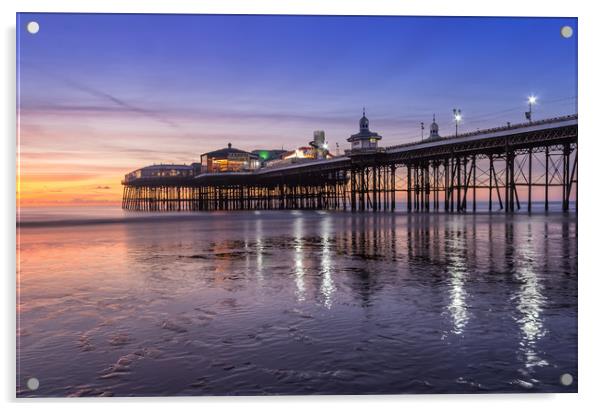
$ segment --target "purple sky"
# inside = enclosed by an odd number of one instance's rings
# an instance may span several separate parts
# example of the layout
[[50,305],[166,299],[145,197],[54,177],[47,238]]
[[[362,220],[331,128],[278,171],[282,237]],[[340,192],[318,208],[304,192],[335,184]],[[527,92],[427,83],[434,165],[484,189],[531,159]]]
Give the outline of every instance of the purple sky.
[[[577,112],[577,20],[572,18],[481,18],[270,16],[65,14],[19,14],[18,18],[18,59],[21,153],[24,176],[52,181],[53,174],[68,174],[67,179],[88,173],[94,181],[90,185],[103,185],[128,171],[152,163],[197,161],[201,153],[225,146],[229,142],[242,149],[293,147],[307,144],[315,129],[325,130],[330,147],[347,148],[346,137],[356,132],[364,105],[373,130],[384,136],[381,145],[393,145],[419,139],[421,120],[427,129],[435,112],[442,136],[453,133],[452,107],[462,108],[464,116],[461,132],[522,121],[528,95],[537,95],[534,119]],[[40,31],[33,36],[24,29],[31,19],[40,23]],[[571,25],[576,33],[568,40],[559,35],[562,25]]]

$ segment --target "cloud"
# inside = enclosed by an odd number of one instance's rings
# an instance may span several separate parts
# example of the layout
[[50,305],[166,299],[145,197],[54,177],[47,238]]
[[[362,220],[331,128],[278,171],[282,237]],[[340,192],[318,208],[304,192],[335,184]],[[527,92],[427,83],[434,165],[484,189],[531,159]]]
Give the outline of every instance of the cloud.
[[[166,108],[154,110],[145,110],[146,114],[153,113],[153,118],[174,118],[187,123],[234,124],[231,122],[237,122],[245,124],[250,121],[268,121],[274,123],[285,123],[306,124],[311,128],[320,128],[336,126],[347,127],[351,130],[355,129],[357,121],[361,115],[360,107],[356,113],[343,113],[339,112],[321,113],[258,109],[254,111],[240,110],[229,108],[212,108],[194,109],[178,107]],[[100,105],[83,105],[38,103],[22,107],[23,112],[51,115],[63,115],[67,114],[78,115],[84,114],[94,116],[127,116],[133,110],[124,110],[119,107]],[[414,127],[421,121],[425,121],[431,116],[415,113],[408,115],[375,115],[369,116],[371,120],[385,126],[396,127]],[[262,130],[257,130],[257,134],[261,134]],[[170,124],[177,124],[170,120]]]
[[70,173],[51,173],[21,172],[20,176],[22,180],[40,182],[72,182],[83,181],[101,177],[101,174],[93,173],[78,173],[74,172]]
[[[97,112],[102,110],[109,111],[115,111],[116,107],[122,112],[125,111],[138,114],[155,120],[174,128],[178,128],[178,124],[165,117],[159,112],[135,105],[128,102],[119,97],[108,92],[99,90],[81,83],[74,81],[59,74],[48,70],[43,70],[22,60],[20,63],[22,65],[26,64],[27,66],[52,77],[60,81],[74,89],[81,91],[111,104],[110,106],[100,105],[91,107]],[[68,106],[69,111],[75,111],[79,109],[88,110],[85,106]],[[49,109],[57,108],[50,104]]]

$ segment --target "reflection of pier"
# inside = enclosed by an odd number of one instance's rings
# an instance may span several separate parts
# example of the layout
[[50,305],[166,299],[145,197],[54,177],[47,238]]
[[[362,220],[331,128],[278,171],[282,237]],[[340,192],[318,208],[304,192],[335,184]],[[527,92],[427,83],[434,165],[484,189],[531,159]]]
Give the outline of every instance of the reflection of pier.
[[284,209],[394,210],[398,201],[404,201],[406,211],[434,211],[461,212],[477,210],[477,192],[487,199],[488,210],[501,208],[510,213],[524,206],[531,211],[536,190],[544,199],[544,208],[548,210],[552,196],[560,197],[563,211],[569,211],[570,199],[576,198],[577,170],[577,115],[480,131],[447,138],[428,139],[422,142],[384,148],[364,148],[348,150],[344,156],[252,171],[213,173],[204,172],[146,177],[129,174],[123,182],[124,192],[122,208],[132,210],[148,211]]

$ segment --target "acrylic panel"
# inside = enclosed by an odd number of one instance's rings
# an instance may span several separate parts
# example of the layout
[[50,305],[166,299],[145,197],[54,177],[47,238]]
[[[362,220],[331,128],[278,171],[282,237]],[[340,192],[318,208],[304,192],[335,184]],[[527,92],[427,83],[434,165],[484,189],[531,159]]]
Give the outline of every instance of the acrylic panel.
[[17,236],[17,397],[499,393],[577,392],[577,18],[101,14],[17,14]]

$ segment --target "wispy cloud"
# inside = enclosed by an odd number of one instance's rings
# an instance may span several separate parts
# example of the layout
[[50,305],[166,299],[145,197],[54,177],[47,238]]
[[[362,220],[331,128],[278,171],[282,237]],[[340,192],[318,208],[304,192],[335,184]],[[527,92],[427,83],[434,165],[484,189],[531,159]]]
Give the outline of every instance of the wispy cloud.
[[[178,128],[178,124],[160,113],[150,109],[133,104],[114,94],[109,92],[97,89],[52,71],[46,68],[42,69],[31,63],[24,61],[18,63],[23,67],[31,68],[55,79],[61,82],[65,85],[111,104],[111,106],[101,105],[94,106],[94,111],[98,112],[103,110],[108,111],[124,111],[146,117],[157,121],[171,127]],[[68,111],[87,111],[90,109],[84,106],[73,105],[68,107]],[[61,110],[60,106],[49,105],[49,110]],[[24,105],[20,108],[27,111],[28,105]]]

